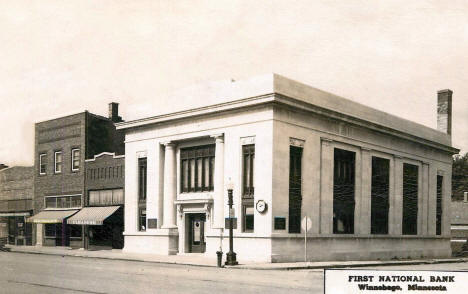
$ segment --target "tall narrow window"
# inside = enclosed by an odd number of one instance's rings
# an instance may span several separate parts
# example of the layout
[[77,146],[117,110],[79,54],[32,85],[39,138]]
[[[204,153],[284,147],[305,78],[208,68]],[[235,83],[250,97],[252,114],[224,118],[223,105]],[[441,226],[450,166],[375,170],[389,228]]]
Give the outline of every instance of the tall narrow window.
[[147,205],[146,201],[147,195],[147,158],[138,158],[138,195],[139,199],[138,206],[138,231],[146,231],[146,205]]
[[55,173],[61,173],[62,171],[62,152],[60,151],[56,151],[54,155],[55,159],[54,168]]
[[389,200],[389,160],[387,159],[376,157],[372,157],[372,170],[371,193],[371,234],[388,234],[388,222]]
[[334,178],[333,201],[333,233],[338,234],[354,234],[354,221],[355,199],[355,152],[335,148],[334,153]]
[[443,196],[442,198],[443,192],[443,176],[439,175],[437,177],[437,187],[436,208],[436,235],[441,235],[442,229],[442,202]]
[[243,155],[243,196],[254,196],[254,168],[255,148],[255,144],[245,145],[242,147]]
[[80,167],[80,149],[76,148],[74,149],[72,149],[72,159],[71,157],[72,165],[72,171],[78,171]]
[[47,170],[47,154],[45,153],[43,153],[39,155],[39,174],[41,175],[45,175]]
[[146,207],[140,207],[138,213],[138,218],[139,226],[138,230],[141,231],[146,231],[146,219],[147,221],[146,214]]
[[300,224],[301,220],[302,184],[302,153],[303,149],[299,147],[294,146],[290,146],[290,158],[289,181],[289,233],[301,233],[301,228]]
[[138,176],[139,180],[138,187],[138,191],[139,199],[142,200],[146,200],[147,192],[147,159],[145,158],[139,158],[138,161]]
[[254,209],[253,204],[251,205],[243,205],[243,215],[244,219],[243,226],[243,231],[246,232],[253,232],[254,230]]
[[417,235],[418,204],[418,166],[410,164],[404,163],[403,166],[403,216],[402,223],[403,227],[402,233],[405,235]]
[[214,160],[215,158],[215,145],[205,145],[203,146],[198,146],[186,148],[182,148],[180,152],[180,171],[181,175],[180,179],[180,190],[183,192],[194,192],[213,191]]
[[242,175],[243,188],[242,201],[242,210],[243,228],[242,226],[244,232],[254,232],[254,173],[255,145],[253,144],[242,146],[242,156],[243,160]]

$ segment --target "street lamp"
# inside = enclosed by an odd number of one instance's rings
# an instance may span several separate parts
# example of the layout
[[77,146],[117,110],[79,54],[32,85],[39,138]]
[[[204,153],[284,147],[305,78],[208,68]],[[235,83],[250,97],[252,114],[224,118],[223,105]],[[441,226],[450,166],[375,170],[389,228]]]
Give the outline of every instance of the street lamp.
[[234,186],[231,180],[229,180],[227,187],[228,195],[229,217],[229,251],[226,255],[226,260],[225,264],[228,265],[237,265],[238,263],[236,259],[236,254],[233,249],[233,221],[232,217],[233,195],[233,186]]

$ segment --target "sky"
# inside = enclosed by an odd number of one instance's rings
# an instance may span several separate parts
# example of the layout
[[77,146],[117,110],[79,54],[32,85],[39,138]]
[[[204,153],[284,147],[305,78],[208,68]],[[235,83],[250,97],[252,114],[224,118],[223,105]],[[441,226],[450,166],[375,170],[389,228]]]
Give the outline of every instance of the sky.
[[34,156],[34,122],[57,116],[88,110],[93,113],[107,115],[107,103],[114,101],[120,103],[120,114],[126,121],[207,104],[202,98],[170,100],[164,99],[170,93],[194,84],[227,79],[241,79],[272,72],[436,129],[436,92],[441,89],[453,89],[453,146],[468,152],[468,1],[399,1],[361,1],[355,0],[289,1],[130,1],[92,0],[70,1],[65,0],[15,1],[0,0],[0,134],[0,162],[9,165],[32,165]]

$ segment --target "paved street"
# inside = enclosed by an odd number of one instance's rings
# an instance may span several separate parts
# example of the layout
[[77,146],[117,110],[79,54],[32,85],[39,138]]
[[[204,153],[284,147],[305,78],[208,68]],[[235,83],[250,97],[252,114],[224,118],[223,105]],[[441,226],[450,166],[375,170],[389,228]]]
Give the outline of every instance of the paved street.
[[278,293],[323,293],[323,272],[311,271],[271,271],[259,270],[223,269],[203,267],[161,264],[142,262],[54,256],[47,255],[0,252],[0,293],[208,293]]
[[[161,264],[155,263],[73,257],[52,256],[48,255],[0,252],[0,293],[208,293],[282,293],[323,293],[323,269],[286,271],[268,270],[222,269],[205,267]],[[405,265],[372,267],[366,269],[397,270],[447,270],[468,271],[468,263]]]

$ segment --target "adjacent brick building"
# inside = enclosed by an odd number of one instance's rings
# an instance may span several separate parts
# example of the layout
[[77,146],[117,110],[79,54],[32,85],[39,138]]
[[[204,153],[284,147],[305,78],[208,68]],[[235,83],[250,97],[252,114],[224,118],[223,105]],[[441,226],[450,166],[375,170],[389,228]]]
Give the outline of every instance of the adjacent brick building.
[[35,128],[34,200],[33,208],[35,215],[29,221],[36,223],[35,241],[38,245],[55,246],[66,246],[81,247],[83,243],[82,225],[66,225],[66,219],[76,213],[85,203],[85,194],[86,172],[84,168],[85,159],[89,159],[102,152],[114,152],[118,154],[124,154],[123,136],[120,131],[116,131],[114,123],[122,121],[118,114],[118,103],[109,103],[109,117],[92,114],[87,111],[36,123]]
[[5,243],[17,245],[31,245],[31,241],[32,233],[31,224],[25,222],[26,217],[32,215],[33,183],[33,167],[15,166],[16,167],[5,168],[0,170],[0,243],[5,244]]
[[451,241],[452,247],[452,253],[455,255],[463,254],[464,253],[468,253],[468,192],[464,192],[464,197],[463,201],[452,201],[451,206],[451,233],[452,237]]
[[124,193],[124,182],[125,162],[124,155],[116,155],[113,153],[104,152],[85,161],[85,170],[86,174],[85,185],[85,189],[84,208],[79,212],[68,219],[67,223],[71,225],[84,225],[84,238],[83,247],[88,249],[107,248],[121,249],[123,246],[123,230],[124,226],[123,217]]

